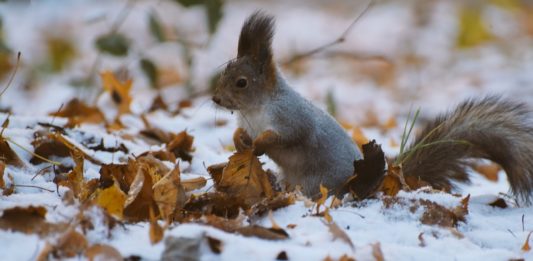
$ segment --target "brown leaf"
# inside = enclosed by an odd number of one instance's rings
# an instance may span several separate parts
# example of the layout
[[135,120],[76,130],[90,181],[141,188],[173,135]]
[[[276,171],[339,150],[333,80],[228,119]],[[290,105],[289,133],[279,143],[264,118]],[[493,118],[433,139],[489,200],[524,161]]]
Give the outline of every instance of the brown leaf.
[[463,216],[459,217],[452,211],[434,202],[427,200],[420,200],[420,204],[426,208],[421,218],[421,223],[428,225],[438,225],[444,227],[455,227],[460,219],[461,220],[465,217]]
[[15,207],[3,210],[3,213],[0,219],[0,229],[16,231],[28,234],[37,234],[42,236],[57,232],[65,228],[65,224],[51,224],[46,222],[45,217],[47,210],[41,206],[29,206],[27,207]]
[[102,165],[99,172],[100,174],[100,186],[106,188],[114,184],[115,179],[119,183],[120,188],[124,193],[128,192],[137,172],[137,161],[129,159],[127,164],[106,164]]
[[206,236],[207,242],[212,252],[216,254],[220,254],[222,251],[222,241],[213,237],[210,236]]
[[230,196],[225,193],[216,192],[214,193],[205,193],[198,196],[192,195],[189,199],[184,205],[184,209],[190,214],[194,213],[198,216],[207,215],[214,215],[230,219],[236,218],[239,214],[240,209],[241,205],[239,202],[240,200],[232,196]]
[[217,190],[228,194],[235,197],[246,207],[248,207],[258,202],[263,198],[269,198],[273,196],[274,192],[271,184],[265,171],[263,170],[260,162],[251,149],[240,152],[237,152],[229,158],[229,163],[224,169],[222,175],[219,179],[213,177],[215,184]]
[[83,173],[84,165],[84,157],[82,153],[78,150],[72,150],[71,152],[72,158],[75,162],[75,166],[71,172],[67,174],[67,180],[60,180],[55,184],[68,187],[74,194],[75,198],[80,198],[82,191],[84,183]]
[[173,153],[176,157],[177,158],[181,158],[182,160],[190,162],[192,160],[192,156],[191,154],[192,150],[192,146],[194,139],[194,137],[190,135],[185,131],[183,131],[179,133],[168,143],[166,148],[168,151]]
[[286,207],[295,203],[296,199],[295,195],[292,193],[280,193],[273,198],[269,199],[265,199],[258,203],[254,205],[251,209],[246,212],[250,218],[254,217],[258,217],[270,211],[273,211],[282,208]]
[[132,99],[130,92],[133,83],[131,79],[121,82],[117,79],[114,73],[109,71],[101,72],[101,77],[104,90],[109,93],[113,101],[118,107],[118,113],[117,118],[124,114],[130,113],[130,106]]
[[351,250],[355,250],[355,247],[352,241],[349,236],[345,233],[345,231],[338,226],[335,222],[324,223],[328,227],[329,231],[333,236],[333,240],[339,239],[341,240],[347,244],[353,249]]
[[[127,197],[123,214],[127,218],[132,221],[149,220],[149,212],[150,208],[157,209],[157,206],[153,198],[153,179],[150,173],[150,166],[146,164],[141,164],[138,168],[135,178],[129,189]],[[158,214],[158,210],[156,213]]]
[[493,207],[503,208],[507,208],[508,206],[508,205],[505,200],[501,198],[498,198],[492,202],[487,205],[489,205]]
[[23,163],[16,153],[12,150],[7,140],[2,136],[0,136],[0,159],[8,165],[19,167],[23,166]]
[[374,243],[376,244],[371,244],[372,248],[372,254],[376,261],[384,261],[383,251],[382,253],[381,247],[379,242]]
[[107,260],[108,261],[121,261],[124,259],[123,258],[119,251],[117,250],[113,247],[109,245],[101,244],[95,244],[90,247],[86,249],[85,254],[89,261]]
[[121,190],[116,182],[113,185],[97,192],[96,193],[95,203],[104,209],[110,214],[122,219],[123,215],[124,207],[126,200],[126,194]]
[[151,112],[158,110],[162,110],[166,111],[168,110],[168,106],[167,105],[160,94],[154,98],[154,99],[148,111]]
[[4,172],[5,172],[6,164],[2,161],[0,161],[0,189],[5,189]]
[[385,195],[391,196],[395,196],[400,190],[402,188],[400,178],[394,175],[385,175],[383,181],[381,189]]
[[276,260],[289,260],[288,256],[286,252],[287,251],[281,251],[281,253],[280,251],[276,257]]
[[[61,157],[66,157],[70,156],[70,150],[67,146],[60,142],[55,139],[51,138],[48,132],[44,131],[38,131],[34,133],[34,139],[31,143],[34,148],[34,154],[38,155],[47,159],[51,159],[52,156]],[[30,163],[35,164],[39,164],[46,161],[34,155],[30,160]]]
[[270,229],[266,228],[256,225],[252,225],[250,226],[242,227],[237,229],[236,232],[246,237],[257,237],[262,239],[273,240],[281,240],[286,239],[289,237],[287,233],[283,230]]
[[529,244],[530,237],[533,232],[533,231],[529,233],[521,249],[523,251],[528,252],[532,249],[531,248]]
[[153,197],[159,209],[159,213],[160,213],[163,219],[169,221],[173,219],[174,213],[182,208],[186,200],[185,192],[180,180],[180,174],[179,165],[176,165],[176,167],[155,184],[153,186]]
[[498,181],[498,174],[501,169],[500,165],[493,163],[489,163],[491,164],[478,164],[474,166],[474,170],[489,180],[494,181]]
[[73,229],[69,229],[67,232],[60,237],[57,243],[54,247],[53,253],[55,257],[63,259],[66,258],[71,258],[83,253],[88,246],[88,243],[85,237],[81,234]]
[[205,178],[201,177],[197,177],[195,178],[184,180],[182,180],[181,183],[185,192],[187,192],[202,188],[206,185],[207,181]]
[[105,123],[105,118],[102,112],[97,107],[93,107],[88,105],[76,98],[75,99],[70,100],[64,108],[59,111],[55,113],[52,113],[49,115],[54,116],[68,118],[68,122],[65,127],[72,128],[78,126],[83,123],[96,124]]
[[163,229],[158,223],[153,210],[151,208],[149,211],[150,217],[149,236],[151,244],[156,244],[162,240],[164,236],[164,231]]
[[380,145],[376,144],[375,140],[372,141],[362,146],[363,159],[354,161],[354,175],[348,180],[344,186],[343,191],[349,191],[357,198],[362,200],[374,194],[378,190],[380,185],[383,180],[385,172],[385,157]]
[[8,173],[8,178],[10,181],[10,186],[4,189],[1,195],[8,196],[14,193],[15,189],[15,184],[14,179],[12,175]]

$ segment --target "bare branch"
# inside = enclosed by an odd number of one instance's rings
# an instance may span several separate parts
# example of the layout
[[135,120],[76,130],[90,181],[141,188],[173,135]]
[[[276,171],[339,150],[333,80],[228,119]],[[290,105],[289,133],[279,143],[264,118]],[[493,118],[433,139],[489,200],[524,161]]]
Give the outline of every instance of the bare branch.
[[331,42],[311,50],[294,56],[290,58],[286,61],[281,64],[284,65],[289,65],[292,63],[307,57],[309,57],[315,54],[323,51],[326,49],[343,42],[346,40],[346,36],[348,35],[355,25],[366,13],[373,5],[375,1],[370,0],[366,6],[363,10],[352,22],[342,34],[338,38]]

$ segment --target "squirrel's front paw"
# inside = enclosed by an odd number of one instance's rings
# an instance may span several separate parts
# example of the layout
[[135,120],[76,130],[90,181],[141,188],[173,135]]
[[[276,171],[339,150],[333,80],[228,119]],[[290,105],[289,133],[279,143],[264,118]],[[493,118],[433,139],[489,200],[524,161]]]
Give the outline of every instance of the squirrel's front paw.
[[264,146],[262,146],[258,144],[254,144],[253,148],[253,152],[255,156],[260,156],[264,154],[265,154],[265,150]]
[[233,139],[236,150],[239,152],[252,148],[252,140],[248,133],[244,129],[240,128],[238,128],[235,132],[233,136]]

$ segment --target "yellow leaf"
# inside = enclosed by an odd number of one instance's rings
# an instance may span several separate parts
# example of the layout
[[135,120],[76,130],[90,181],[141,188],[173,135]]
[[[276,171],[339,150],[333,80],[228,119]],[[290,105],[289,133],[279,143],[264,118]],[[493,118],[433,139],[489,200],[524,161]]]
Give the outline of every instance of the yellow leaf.
[[528,252],[532,249],[531,248],[529,244],[529,241],[530,237],[533,232],[530,232],[527,237],[525,242],[521,249],[526,252]]
[[459,14],[459,33],[456,45],[460,48],[464,48],[473,47],[488,41],[492,39],[493,37],[487,28],[487,27],[483,20],[482,13],[483,9],[478,6],[464,6],[461,10]]
[[109,71],[101,72],[101,76],[104,89],[110,94],[112,99],[119,108],[119,116],[130,112],[130,106],[132,99],[129,92],[130,92],[133,83],[131,79],[129,79],[124,82],[120,82],[113,73]]
[[96,204],[103,208],[107,210],[107,212],[122,219],[123,214],[123,210],[125,201],[126,201],[126,197],[125,193],[121,190],[115,181],[113,185],[103,190],[99,191],[96,197]]

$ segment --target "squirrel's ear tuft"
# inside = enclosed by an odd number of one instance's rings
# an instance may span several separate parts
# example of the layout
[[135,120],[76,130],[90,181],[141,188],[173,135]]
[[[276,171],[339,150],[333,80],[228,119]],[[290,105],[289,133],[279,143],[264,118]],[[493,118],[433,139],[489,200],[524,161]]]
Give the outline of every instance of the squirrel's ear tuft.
[[248,56],[262,63],[264,62],[271,63],[272,61],[272,49],[271,47],[274,30],[274,18],[261,11],[255,11],[245,22],[241,31],[238,46],[238,57]]

